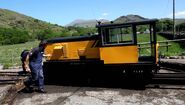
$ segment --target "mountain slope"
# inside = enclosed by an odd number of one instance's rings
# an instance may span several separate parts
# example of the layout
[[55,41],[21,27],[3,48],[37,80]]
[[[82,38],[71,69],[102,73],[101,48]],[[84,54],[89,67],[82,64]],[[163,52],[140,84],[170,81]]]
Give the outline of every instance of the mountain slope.
[[105,22],[109,22],[109,20],[102,19],[100,20],[93,19],[91,20],[86,20],[79,19],[75,20],[69,24],[65,26],[69,26],[80,27],[95,27],[97,23],[97,21]]
[[176,19],[175,23],[176,21],[176,25],[183,23],[185,23],[185,18],[183,19],[184,18],[179,19],[181,18],[177,19]]
[[30,35],[35,34],[40,31],[47,29],[50,29],[54,31],[59,31],[63,30],[63,27],[56,25],[45,22],[28,16],[9,10],[5,9],[0,9],[0,27],[3,28],[15,28],[28,31]]
[[147,20],[147,18],[142,17],[138,15],[129,15],[125,16],[122,16],[118,18],[113,21],[115,23],[120,23],[129,22],[140,21]]
[[[74,21],[67,25],[65,26],[69,26],[82,27],[95,27],[97,23],[97,21],[97,20],[94,20],[96,19],[92,20],[86,20],[78,19]],[[128,15],[126,16],[122,16],[112,21],[112,22],[117,23],[131,22],[136,21],[140,21],[145,20],[147,19],[138,15]],[[107,24],[111,22],[109,20],[101,19],[103,20],[99,20],[98,21],[101,21],[101,23],[103,23]]]

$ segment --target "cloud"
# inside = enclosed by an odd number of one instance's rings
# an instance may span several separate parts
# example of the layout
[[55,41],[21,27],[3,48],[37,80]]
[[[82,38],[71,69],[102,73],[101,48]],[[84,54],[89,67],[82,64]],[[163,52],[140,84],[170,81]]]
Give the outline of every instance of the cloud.
[[176,14],[176,18],[177,17],[185,18],[185,11],[180,11],[182,12],[177,12]]
[[102,16],[108,16],[108,13],[102,13]]
[[106,19],[109,14],[110,13],[102,13],[100,17],[98,18],[101,19]]
[[[179,11],[181,12],[176,12],[175,15],[176,18],[185,18],[185,11]],[[173,17],[173,13],[172,13],[169,15],[167,16],[171,18]]]

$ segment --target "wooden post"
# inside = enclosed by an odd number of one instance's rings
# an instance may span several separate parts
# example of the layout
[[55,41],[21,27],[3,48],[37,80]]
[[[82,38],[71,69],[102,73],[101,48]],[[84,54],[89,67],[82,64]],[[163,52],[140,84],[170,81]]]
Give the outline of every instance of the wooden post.
[[176,31],[175,33],[176,30],[175,27],[175,0],[173,0],[173,38],[175,38]]
[[168,42],[166,42],[166,46],[167,50],[167,53],[169,48],[168,47]]

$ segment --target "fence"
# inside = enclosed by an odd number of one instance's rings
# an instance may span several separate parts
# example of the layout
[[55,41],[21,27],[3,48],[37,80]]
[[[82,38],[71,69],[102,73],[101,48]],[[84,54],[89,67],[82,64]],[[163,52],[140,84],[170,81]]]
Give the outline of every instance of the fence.
[[[176,52],[176,54],[179,53],[177,54],[181,53],[184,53],[185,51],[184,47],[185,49],[185,39],[176,39],[174,40],[170,40],[160,41],[156,42],[159,43],[159,53],[165,52],[168,53],[173,52],[171,53],[175,52],[174,53]],[[151,45],[149,46],[150,43],[148,42],[143,42],[145,43],[140,43],[138,44],[139,48],[139,52],[140,54],[142,50],[145,50],[151,48]],[[179,45],[180,42],[180,47]],[[176,42],[178,43],[175,43]]]

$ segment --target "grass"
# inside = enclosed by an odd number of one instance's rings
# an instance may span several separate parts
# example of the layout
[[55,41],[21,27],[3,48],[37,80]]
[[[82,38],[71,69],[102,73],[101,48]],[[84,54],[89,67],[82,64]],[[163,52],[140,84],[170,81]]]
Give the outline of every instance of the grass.
[[[184,53],[185,49],[185,48],[181,48],[180,44],[176,42],[168,42],[170,43],[165,44],[167,43],[157,43],[159,44],[158,53],[161,55],[168,56],[172,56],[181,55],[183,51]],[[151,54],[151,46],[150,44],[146,44],[144,45],[139,46],[142,47],[147,47],[149,48],[145,48],[139,49],[139,55],[142,56],[150,56]],[[138,41],[137,39],[138,43],[140,43],[150,42],[150,35],[148,34],[138,34],[137,37]],[[117,38],[119,37],[120,40],[124,41],[128,41],[132,40],[132,39],[131,35],[125,35],[121,37],[121,36],[112,36],[111,39],[112,42],[117,42]],[[163,41],[167,40],[167,39],[159,35],[157,35],[157,41],[160,42],[158,41]],[[171,46],[168,46],[168,48],[165,46],[168,44]]]
[[0,46],[0,64],[4,66],[4,68],[8,68],[14,66],[20,66],[21,64],[20,55],[23,50],[26,49],[30,50],[32,48],[38,46],[39,42],[40,41],[35,41],[33,42],[29,42],[21,44],[17,44],[11,45]]
[[[164,46],[168,45],[165,43],[159,43],[159,47],[158,52],[160,55],[169,56],[177,56],[182,54],[182,52],[185,52],[185,48],[182,48],[179,43],[175,42],[171,42],[167,43],[171,46],[168,46],[168,48]],[[149,35],[145,34],[146,35],[138,35],[138,42],[140,43],[144,42],[148,42],[149,40]],[[157,35],[157,41],[163,41],[167,40],[167,39],[159,35]],[[141,52],[141,54],[148,54],[150,53],[148,49],[143,49],[139,52]],[[144,45],[147,46],[149,45]]]

